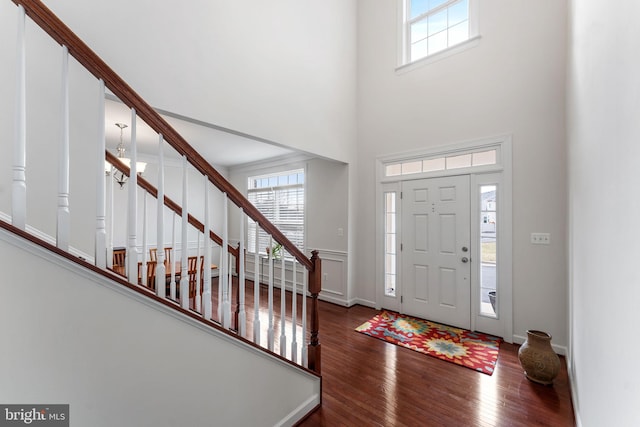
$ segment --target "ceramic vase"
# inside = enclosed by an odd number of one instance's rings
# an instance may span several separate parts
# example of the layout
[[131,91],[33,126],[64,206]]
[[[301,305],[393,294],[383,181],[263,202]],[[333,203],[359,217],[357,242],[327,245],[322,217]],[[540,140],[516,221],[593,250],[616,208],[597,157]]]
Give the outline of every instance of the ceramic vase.
[[521,365],[525,372],[525,376],[530,380],[534,382],[546,385],[550,385],[558,374],[560,369],[560,361],[558,356],[553,350],[551,346],[551,335],[545,332],[534,330],[527,330],[527,339],[518,352],[518,357]]

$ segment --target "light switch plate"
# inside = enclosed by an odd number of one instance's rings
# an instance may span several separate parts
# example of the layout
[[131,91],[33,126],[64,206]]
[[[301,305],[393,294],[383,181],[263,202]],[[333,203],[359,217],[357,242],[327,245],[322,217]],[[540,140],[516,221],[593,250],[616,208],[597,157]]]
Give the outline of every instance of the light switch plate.
[[531,233],[531,243],[534,244],[549,245],[550,243],[550,233]]

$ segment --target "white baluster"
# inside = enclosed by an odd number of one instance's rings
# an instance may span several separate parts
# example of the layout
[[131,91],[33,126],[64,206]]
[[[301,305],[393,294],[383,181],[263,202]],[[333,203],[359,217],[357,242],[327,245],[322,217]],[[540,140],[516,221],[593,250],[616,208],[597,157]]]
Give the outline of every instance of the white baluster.
[[[204,261],[202,261],[202,268],[196,268],[197,272],[196,271],[195,302],[195,311],[202,313],[202,296],[201,298],[202,290],[201,288],[204,277],[202,276],[204,273]],[[201,251],[200,238],[200,233],[201,232],[197,231],[197,237],[196,256],[197,261],[196,266],[201,262],[200,257],[203,251]]]
[[137,149],[136,122],[137,120],[135,108],[131,108],[131,152],[130,171],[128,195],[128,219],[127,223],[128,227],[127,262],[129,268],[128,273],[128,280],[132,283],[137,283],[137,263],[138,261],[137,238]]
[[223,265],[222,266],[221,276],[219,279],[219,284],[223,289],[223,297],[222,302],[223,314],[222,323],[223,327],[228,329],[230,327],[231,319],[231,313],[230,290],[231,286],[230,275],[230,267],[228,251],[228,198],[226,193],[223,193],[223,209],[222,252]]
[[174,211],[172,214],[172,246],[173,256],[171,260],[171,279],[170,277],[171,295],[172,299],[176,299],[176,283],[175,279],[176,273],[177,252],[176,247],[176,214]]
[[147,278],[148,278],[148,256],[147,233],[147,192],[143,190],[143,196],[142,201],[143,205],[142,224],[143,228],[142,233],[142,248],[141,275],[141,281],[143,286],[148,287],[149,285]]
[[225,255],[221,245],[221,248],[219,253],[218,272],[218,297],[217,314],[217,318],[222,324],[223,312],[223,290],[224,286],[222,285],[224,278],[224,276],[222,272],[224,263],[224,257]]
[[239,303],[238,323],[238,334],[244,338],[246,334],[246,319],[245,296],[245,253],[244,255],[245,247],[245,224],[246,216],[243,210],[241,208],[240,229],[240,238],[238,251],[240,271],[238,273],[239,298],[238,305]]
[[[157,239],[156,247],[157,253],[156,276],[156,295],[163,298],[166,297],[166,277],[164,241],[164,195],[165,191],[164,186],[164,164],[163,141],[163,135],[159,133],[158,152],[158,180],[157,184],[158,188],[157,203],[157,216],[156,220],[157,230],[156,229]],[[170,297],[175,300],[175,285],[171,284]]]
[[186,156],[183,156],[183,177],[182,200],[182,228],[181,237],[182,241],[181,246],[181,265],[180,288],[180,301],[182,309],[189,310],[189,292],[188,275],[187,271],[188,267],[188,259],[187,246],[188,242],[187,238],[188,230],[188,178],[187,161]]
[[[111,165],[109,175],[106,175],[107,179],[105,180],[105,174],[103,178],[106,182],[106,203],[107,207],[106,212],[108,211],[106,231],[107,229],[106,258],[106,264],[108,268],[113,268],[113,243],[114,225],[113,190],[113,184],[114,180],[108,178],[113,176],[115,169]],[[96,253],[98,253],[99,249],[96,249]],[[104,123],[102,126],[104,132]]]
[[308,276],[308,272],[303,268],[303,286],[301,294],[302,302],[302,314],[301,318],[302,324],[302,333],[301,362],[302,366],[308,367],[307,348],[307,298]]
[[12,224],[20,229],[25,230],[26,226],[26,113],[26,55],[25,32],[25,11],[23,5],[18,5],[19,10],[17,42],[17,56],[16,60],[17,64],[16,77],[16,104],[14,152],[13,157],[12,204]]
[[254,310],[253,333],[253,342],[260,345],[260,331],[261,327],[260,322],[260,271],[259,248],[259,225],[256,221],[255,226],[255,238],[254,269]]
[[274,277],[273,264],[272,243],[273,241],[272,236],[269,236],[269,249],[268,260],[269,268],[268,291],[268,349],[273,352],[274,346],[274,324],[273,301],[273,281]]
[[[105,88],[104,81],[100,78],[98,106],[98,116],[99,122],[98,126],[97,145],[96,186],[96,227],[95,248],[94,253],[96,266],[103,269],[107,266],[112,267],[113,249],[112,241],[113,237],[113,221],[111,212],[109,220],[109,249],[107,252],[107,233],[106,216],[105,177],[104,164],[105,166]],[[111,209],[112,204],[112,187],[109,187],[108,201]],[[114,181],[109,179],[109,186]]]
[[292,328],[291,356],[291,360],[295,363],[297,363],[297,296],[296,292],[297,284],[296,260],[294,257],[292,268],[292,312],[291,316]]
[[284,248],[281,251],[281,279],[280,283],[281,303],[281,322],[280,329],[281,333],[280,338],[280,354],[282,357],[286,357],[287,340],[286,339],[286,294],[285,269],[285,265]]
[[209,194],[209,184],[208,177],[204,175],[204,187],[205,195],[204,199],[205,207],[204,236],[204,262],[203,271],[205,275],[203,285],[203,293],[202,297],[203,301],[203,317],[208,320],[212,318],[212,306],[211,283],[211,274],[210,270],[211,262],[211,245],[210,232],[211,228],[210,219]]
[[[57,247],[65,251],[69,250],[70,219],[69,202],[69,96],[68,65],[68,47],[62,46],[62,80],[61,84],[62,88],[61,99],[62,125],[59,158],[58,195],[57,218],[56,241]],[[103,221],[98,227],[104,227]],[[104,162],[99,166],[103,169]]]

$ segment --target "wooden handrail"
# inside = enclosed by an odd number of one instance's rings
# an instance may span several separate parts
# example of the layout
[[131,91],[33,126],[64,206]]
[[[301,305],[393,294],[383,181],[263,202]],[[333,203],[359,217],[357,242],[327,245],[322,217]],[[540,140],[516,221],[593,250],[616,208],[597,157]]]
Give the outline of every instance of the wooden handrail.
[[49,9],[40,0],[11,0],[17,5],[23,6],[27,15],[59,44],[67,47],[70,54],[85,68],[97,78],[103,80],[106,87],[126,105],[130,108],[135,109],[137,115],[158,134],[162,134],[164,139],[181,155],[186,156],[188,161],[202,174],[208,177],[209,181],[224,193],[265,231],[273,237],[275,241],[279,243],[308,270],[312,272],[315,264],[298,248],[232,185],[195,150],[186,140],[119,76]]
[[[121,162],[118,157],[108,151],[105,151],[105,159],[115,168],[124,174],[128,177],[130,176],[130,168]],[[158,190],[148,181],[138,174],[137,180],[137,184],[150,194],[157,199],[158,195]],[[164,205],[180,216],[182,216],[182,207],[165,195],[164,198]],[[188,222],[198,230],[204,234],[204,224],[198,220],[192,215],[187,213]],[[221,247],[223,243],[222,238],[212,231],[210,229],[210,239],[217,243]],[[228,250],[236,259],[238,255],[238,249],[228,244]]]

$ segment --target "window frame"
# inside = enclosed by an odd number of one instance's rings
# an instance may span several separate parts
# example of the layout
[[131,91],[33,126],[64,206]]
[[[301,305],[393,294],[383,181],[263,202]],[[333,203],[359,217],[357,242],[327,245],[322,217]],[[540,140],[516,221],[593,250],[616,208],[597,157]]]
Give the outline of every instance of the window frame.
[[[304,251],[306,240],[306,187],[307,173],[306,168],[290,165],[265,173],[248,174],[246,177],[247,191],[247,198],[255,207],[302,251]],[[286,231],[278,225],[284,221],[270,217],[273,216],[262,210],[252,201],[251,194],[284,191],[291,189],[301,189],[302,197],[302,207],[301,224],[292,224],[299,228],[301,235],[301,239],[292,239],[288,236]],[[253,181],[294,175],[302,175],[302,183],[269,185],[268,186],[254,187],[250,184]],[[255,226],[255,222],[247,217],[247,253],[255,254],[255,237],[253,229]],[[261,237],[258,249],[259,255],[266,255],[266,252],[260,251],[260,245],[264,243]],[[291,260],[292,258],[287,252],[284,260]],[[253,239],[249,237],[253,235]]]
[[444,4],[436,7],[412,19],[409,15],[410,11],[410,4],[411,0],[397,0],[398,4],[398,54],[396,71],[401,74],[416,67],[428,64],[477,46],[480,38],[478,20],[478,0],[468,0],[469,4],[468,21],[468,38],[465,40],[423,57],[413,60],[410,59],[411,45],[411,23],[424,19],[432,11],[438,12],[460,1],[461,0],[449,0]]

